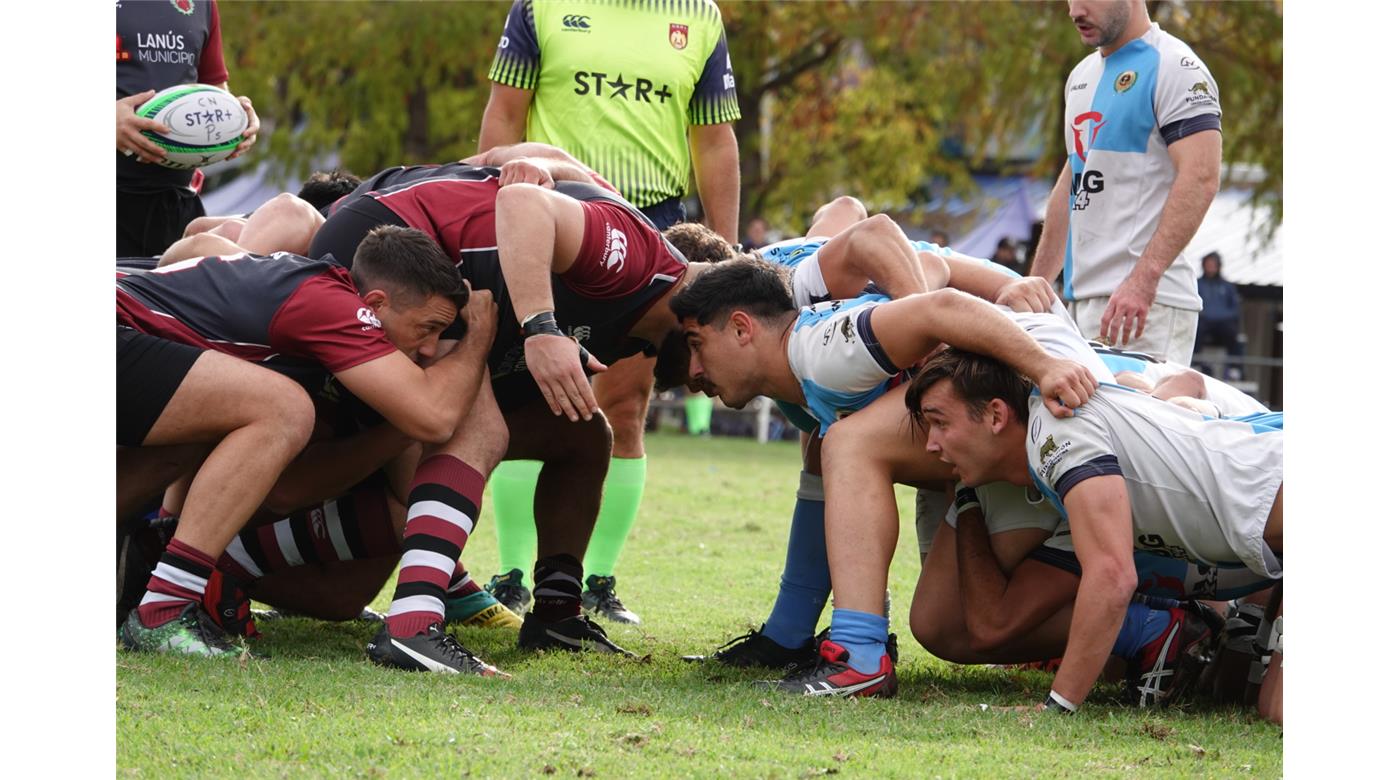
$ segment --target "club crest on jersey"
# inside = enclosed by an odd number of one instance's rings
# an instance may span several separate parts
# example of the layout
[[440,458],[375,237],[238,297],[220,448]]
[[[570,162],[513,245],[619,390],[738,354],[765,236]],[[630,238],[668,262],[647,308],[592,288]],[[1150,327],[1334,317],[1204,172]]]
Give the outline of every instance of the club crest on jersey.
[[840,330],[843,337],[847,343],[853,343],[855,338],[855,328],[852,322],[852,318],[848,316],[842,320]]
[[608,243],[604,260],[607,269],[617,272],[621,271],[627,255],[627,242],[626,235],[608,224],[607,229]]
[[1053,435],[1049,435],[1039,450],[1039,458],[1042,465],[1046,460],[1054,451],[1056,447],[1053,437]]
[[171,0],[171,4],[182,14],[187,16],[192,15],[194,8],[194,4],[193,0]]
[[670,25],[669,40],[672,46],[677,50],[684,50],[688,44],[688,25],[673,23]]
[[1129,70],[1119,74],[1114,84],[1115,92],[1122,93],[1132,88],[1136,82],[1137,78],[1136,72]]
[[357,319],[365,324],[366,327],[361,330],[366,330],[372,327],[382,329],[382,324],[371,308],[365,307],[361,307],[357,312]]

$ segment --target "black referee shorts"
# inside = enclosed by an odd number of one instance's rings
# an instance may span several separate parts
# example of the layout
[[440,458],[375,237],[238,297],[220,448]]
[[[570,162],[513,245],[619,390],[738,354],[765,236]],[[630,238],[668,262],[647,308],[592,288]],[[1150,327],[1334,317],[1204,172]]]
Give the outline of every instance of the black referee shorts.
[[117,325],[117,445],[140,446],[197,360],[205,350],[142,333],[131,328]]

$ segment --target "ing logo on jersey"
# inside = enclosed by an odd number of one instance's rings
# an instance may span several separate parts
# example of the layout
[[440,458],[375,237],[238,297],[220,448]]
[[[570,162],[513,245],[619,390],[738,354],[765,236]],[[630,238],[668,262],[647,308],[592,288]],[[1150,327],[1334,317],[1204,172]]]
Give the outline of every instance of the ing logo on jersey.
[[607,269],[616,272],[620,272],[625,261],[627,253],[627,239],[624,233],[609,225],[607,226],[608,244],[604,260]]

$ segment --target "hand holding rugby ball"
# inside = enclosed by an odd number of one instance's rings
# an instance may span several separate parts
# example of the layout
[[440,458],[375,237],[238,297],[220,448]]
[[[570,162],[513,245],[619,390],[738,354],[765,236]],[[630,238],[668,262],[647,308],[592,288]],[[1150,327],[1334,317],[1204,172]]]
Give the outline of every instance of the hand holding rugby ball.
[[[149,129],[142,130],[140,135],[164,152],[164,159],[154,161],[165,167],[179,169],[197,168],[226,159],[237,151],[249,126],[249,117],[241,101],[221,88],[203,84],[174,86],[159,92],[134,110],[135,117],[156,122],[168,128],[168,132],[159,132]],[[121,139],[119,122],[119,147]]]

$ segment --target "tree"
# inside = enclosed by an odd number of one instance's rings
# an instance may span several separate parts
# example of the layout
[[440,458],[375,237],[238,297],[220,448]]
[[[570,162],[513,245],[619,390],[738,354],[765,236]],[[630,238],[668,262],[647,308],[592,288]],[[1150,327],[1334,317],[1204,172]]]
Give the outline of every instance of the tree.
[[[735,127],[741,143],[743,211],[795,229],[817,205],[836,194],[854,194],[878,208],[897,208],[918,199],[934,176],[968,188],[973,171],[1003,171],[1053,176],[1063,164],[1063,83],[1071,68],[1087,54],[1060,2],[867,2],[828,0],[821,2],[722,2],[743,117]],[[394,164],[446,161],[473,153],[490,84],[486,78],[509,4],[265,2],[221,6],[235,87],[251,96],[268,124],[277,126],[254,149],[288,169],[302,169],[318,154],[337,149],[344,166],[363,175]],[[1226,160],[1263,173],[1248,185],[1277,222],[1282,216],[1282,10],[1278,1],[1214,3],[1152,2],[1152,17],[1199,52],[1219,82],[1223,107]]]

